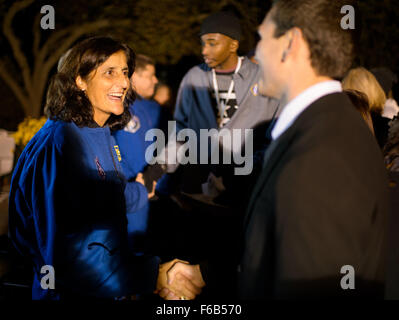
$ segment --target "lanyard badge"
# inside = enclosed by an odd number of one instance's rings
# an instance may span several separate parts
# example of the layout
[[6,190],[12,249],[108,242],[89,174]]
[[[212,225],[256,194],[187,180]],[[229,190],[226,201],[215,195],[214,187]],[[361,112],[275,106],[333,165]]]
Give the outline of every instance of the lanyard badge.
[[[227,95],[227,98],[225,102],[222,102],[220,99],[218,86],[215,69],[212,69],[213,85],[215,94],[216,102],[218,107],[220,118],[219,122],[219,126],[221,126],[223,122],[223,118],[226,107],[228,103],[234,87],[234,79],[231,80]],[[241,66],[243,57],[238,57],[238,61],[234,74],[236,74],[239,70]]]

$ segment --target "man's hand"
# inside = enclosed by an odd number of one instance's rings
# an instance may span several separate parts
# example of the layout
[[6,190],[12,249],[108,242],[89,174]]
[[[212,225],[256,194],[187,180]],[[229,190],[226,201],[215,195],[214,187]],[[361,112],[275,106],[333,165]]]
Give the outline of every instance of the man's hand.
[[[138,173],[136,177],[135,181],[140,183],[145,186],[146,186],[143,173]],[[148,191],[148,199],[152,198],[155,194],[155,191],[156,183],[157,182],[153,181],[152,185],[152,189],[149,193]]]
[[144,185],[145,184],[143,175],[140,171],[140,173],[138,173],[135,179],[135,181]]
[[198,265],[191,265],[185,261],[176,259],[160,266],[156,293],[158,293],[162,298],[170,300],[189,299],[194,299],[201,291],[205,285]]

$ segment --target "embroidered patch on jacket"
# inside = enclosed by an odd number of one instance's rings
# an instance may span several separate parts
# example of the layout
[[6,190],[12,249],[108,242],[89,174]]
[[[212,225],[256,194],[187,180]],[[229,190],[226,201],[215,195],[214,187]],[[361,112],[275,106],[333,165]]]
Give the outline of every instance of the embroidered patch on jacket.
[[122,159],[121,154],[119,148],[119,146],[117,145],[115,145],[114,148],[117,155],[118,160],[120,163]]
[[258,83],[255,83],[251,88],[250,90],[253,95],[256,96],[258,95],[258,89],[259,91]]
[[105,172],[101,166],[99,160],[97,156],[95,159],[96,166],[99,174],[99,175],[102,180],[105,180],[106,175]]
[[133,115],[131,119],[127,125],[125,126],[124,131],[131,132],[129,133],[134,133],[138,131],[140,128],[140,122],[139,118],[135,115]]

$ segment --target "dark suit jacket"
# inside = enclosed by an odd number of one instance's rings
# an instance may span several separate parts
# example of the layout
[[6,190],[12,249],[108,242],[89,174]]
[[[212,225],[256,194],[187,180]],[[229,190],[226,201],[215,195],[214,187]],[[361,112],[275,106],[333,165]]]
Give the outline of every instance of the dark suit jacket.
[[[239,297],[244,298],[285,298],[375,296],[382,296],[385,267],[386,227],[389,209],[387,179],[382,157],[376,141],[359,114],[344,93],[336,93],[322,97],[307,108],[285,132],[271,144],[265,156],[265,164],[254,189],[244,221],[244,239],[242,259],[239,268]],[[352,265],[355,272],[355,290],[343,290],[340,283],[347,272],[340,274],[343,265]]]

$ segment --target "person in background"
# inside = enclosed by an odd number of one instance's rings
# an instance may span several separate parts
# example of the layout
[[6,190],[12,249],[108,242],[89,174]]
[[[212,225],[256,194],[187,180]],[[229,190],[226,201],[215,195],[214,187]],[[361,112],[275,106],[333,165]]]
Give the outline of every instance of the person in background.
[[388,98],[384,106],[383,117],[393,120],[389,121],[388,137],[383,150],[385,164],[388,171],[391,204],[390,231],[389,243],[392,245],[388,253],[387,262],[388,266],[387,270],[386,293],[385,299],[395,300],[399,300],[399,274],[398,272],[399,250],[397,250],[397,244],[399,241],[399,235],[398,231],[399,225],[399,141],[399,119],[398,114],[399,108],[396,101],[393,96],[393,87],[397,82],[397,76],[390,70],[385,67],[370,69],[380,84]]
[[395,117],[390,123],[390,126],[388,132],[388,138],[383,150],[384,157],[387,168],[390,172],[395,172],[399,173],[399,117]]
[[72,48],[49,85],[45,109],[49,120],[30,141],[20,156],[12,177],[9,208],[9,236],[17,251],[31,261],[33,270],[32,299],[74,299],[91,297],[112,299],[133,295],[150,294],[167,286],[175,295],[193,298],[201,290],[180,278],[180,286],[170,287],[166,281],[166,272],[171,269],[178,259],[161,265],[158,257],[151,255],[134,256],[128,246],[126,214],[137,211],[144,206],[147,200],[147,192],[143,184],[133,181],[127,181],[120,163],[121,158],[118,146],[111,135],[112,131],[122,129],[130,120],[129,105],[135,98],[130,85],[129,79],[134,70],[135,55],[127,45],[108,37],[94,37],[81,41]]
[[[258,95],[259,66],[253,63],[245,56],[239,56],[238,51],[242,34],[240,23],[237,17],[228,12],[217,12],[207,17],[202,23],[199,36],[201,40],[204,63],[191,68],[183,78],[180,84],[176,104],[175,117],[177,124],[177,132],[185,128],[193,129],[199,137],[200,129],[249,129],[261,126],[266,127],[277,113],[279,101]],[[184,179],[182,189],[191,194],[203,192],[202,184],[207,182],[212,168],[197,166],[188,168],[189,175],[195,174],[198,179],[191,181],[193,179]]]
[[374,135],[374,130],[372,121],[369,109],[370,109],[369,106],[368,99],[365,93],[359,92],[361,91],[346,89],[348,90],[344,90],[344,91],[348,96],[355,107],[360,113],[373,135]]
[[[342,92],[341,82],[332,79],[341,79],[352,64],[354,47],[352,32],[341,28],[340,23],[342,6],[356,4],[347,0],[276,0],[259,28],[260,39],[256,51],[256,58],[262,71],[259,86],[259,93],[279,99],[283,109],[271,132],[272,141],[265,154],[263,167],[252,193],[243,226],[240,261],[237,268],[239,297],[243,299],[275,299],[384,298],[389,206],[388,181],[378,145],[346,94]],[[166,275],[173,281],[180,272],[188,275],[187,265],[177,263],[176,268]],[[200,275],[197,271],[188,277],[194,282]]]
[[[208,293],[218,295],[222,287],[230,286],[225,295],[232,295],[235,291],[233,282],[235,271],[231,263],[227,263],[229,268],[223,267],[228,259],[235,261],[237,253],[237,236],[252,187],[262,164],[263,153],[267,146],[264,139],[272,119],[278,116],[278,100],[262,96],[258,93],[260,71],[259,66],[238,53],[242,33],[239,19],[230,12],[217,12],[205,18],[201,25],[199,37],[201,41],[204,63],[193,67],[184,75],[179,87],[174,115],[178,133],[185,129],[192,129],[198,138],[202,129],[214,129],[214,131],[241,129],[253,129],[253,152],[250,156],[253,163],[253,169],[249,175],[235,175],[234,170],[237,165],[233,160],[231,164],[222,164],[222,151],[231,156],[233,152],[231,146],[221,141],[215,141],[219,146],[220,164],[210,163],[211,153],[204,155],[209,160],[207,164],[200,164],[199,156],[203,151],[198,143],[197,164],[181,164],[171,170],[167,164],[168,172],[157,185],[157,192],[164,197],[169,196],[175,200],[183,211],[182,215],[192,217],[192,227],[180,227],[188,233],[181,238],[191,239],[192,243],[186,242],[188,251],[199,260],[205,257],[213,256],[219,260],[212,269],[217,271],[207,274],[218,281],[208,281],[220,287],[208,288]],[[238,143],[242,150],[246,147],[243,140]],[[207,264],[201,263],[202,269],[209,268]],[[181,146],[177,142],[177,149]]]
[[163,83],[159,82],[155,87],[155,92],[153,96],[153,100],[157,101],[161,106],[169,105],[171,103],[172,95],[171,88],[165,83]]
[[385,67],[379,68],[374,68],[370,70],[377,80],[384,91],[387,99],[385,103],[384,108],[382,115],[383,117],[391,119],[398,115],[399,107],[396,101],[393,96],[393,87],[397,82],[397,76],[389,69]]
[[388,126],[389,119],[382,116],[384,105],[386,101],[385,93],[372,73],[362,67],[351,69],[342,81],[342,85],[343,89],[353,89],[365,93],[368,99],[375,135],[381,150],[384,146],[387,140],[389,124]]
[[159,81],[155,87],[155,91],[152,99],[159,103],[161,106],[161,117],[160,121],[161,125],[161,128],[164,132],[166,137],[167,129],[167,125],[168,121],[173,121],[174,108],[175,108],[174,104],[174,100],[171,87],[167,84]]
[[151,57],[141,54],[137,54],[136,63],[136,68],[133,74],[131,79],[131,83],[133,88],[141,98],[146,99],[150,99],[153,95],[155,91],[155,87],[158,82],[158,77],[157,79],[156,74],[155,61]]
[[136,61],[135,71],[130,79],[132,87],[138,96],[135,102],[128,107],[132,116],[129,122],[123,130],[115,131],[113,134],[120,148],[122,156],[121,164],[124,169],[128,179],[134,179],[138,173],[143,172],[148,164],[145,158],[145,151],[152,142],[145,140],[145,136],[148,130],[160,127],[161,107],[157,102],[150,100],[154,93],[155,86],[158,82],[155,73],[155,62],[149,57],[141,54],[137,54]]
[[258,64],[258,63],[255,57],[255,49],[251,50],[247,53],[248,60],[249,58],[253,63]]

